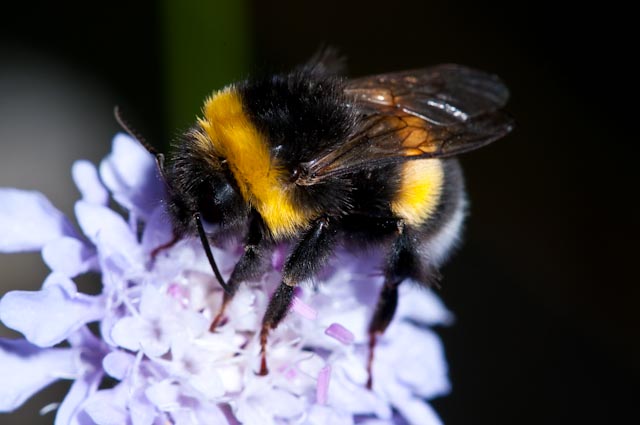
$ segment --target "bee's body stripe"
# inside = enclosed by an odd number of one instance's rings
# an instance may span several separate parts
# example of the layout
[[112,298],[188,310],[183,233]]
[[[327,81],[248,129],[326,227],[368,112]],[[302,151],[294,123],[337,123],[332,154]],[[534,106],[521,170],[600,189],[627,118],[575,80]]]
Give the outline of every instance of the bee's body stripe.
[[408,225],[419,226],[424,223],[432,216],[439,204],[444,182],[444,171],[442,161],[438,159],[425,159],[421,160],[408,161],[402,164],[400,184],[395,197],[391,203],[391,208],[394,214],[403,219]]
[[199,124],[206,132],[209,138],[198,142],[204,144],[209,143],[213,146],[201,146],[210,152],[213,147],[214,154],[225,159],[245,201],[259,212],[273,236],[277,238],[296,235],[300,230],[308,226],[311,218],[307,212],[295,206],[284,182],[286,178],[286,170],[271,156],[268,143],[264,135],[259,132],[245,113],[240,95],[232,86],[216,93],[206,101],[203,109],[204,118],[199,120]]

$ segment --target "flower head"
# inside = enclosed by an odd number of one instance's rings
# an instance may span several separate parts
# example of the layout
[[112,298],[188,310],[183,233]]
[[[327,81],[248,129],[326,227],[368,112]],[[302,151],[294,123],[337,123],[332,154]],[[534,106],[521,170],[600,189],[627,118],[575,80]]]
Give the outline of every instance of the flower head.
[[[42,194],[12,189],[0,189],[0,252],[40,251],[51,272],[39,291],[11,291],[0,300],[0,318],[5,325],[24,334],[24,340],[0,340],[0,374],[5,378],[0,393],[0,411],[13,411],[38,390],[61,378],[74,381],[56,413],[56,424],[238,424],[392,424],[399,420],[414,424],[440,423],[426,400],[449,392],[446,364],[439,339],[428,326],[450,322],[451,315],[431,291],[402,284],[398,313],[377,347],[373,370],[374,388],[367,391],[367,327],[383,278],[377,272],[381,259],[339,249],[313,283],[300,286],[288,317],[271,335],[268,348],[270,374],[258,377],[260,347],[257,332],[270,295],[278,284],[285,246],[273,252],[272,269],[255,281],[244,283],[227,310],[228,320],[212,333],[208,329],[222,302],[222,290],[214,278],[199,241],[186,238],[152,257],[153,250],[174,238],[164,205],[165,193],[152,156],[130,137],[117,135],[110,155],[97,168],[83,160],[74,164],[72,176],[83,197],[74,206],[79,231]],[[212,247],[223,275],[229,276],[243,248],[238,241],[228,241],[224,247]],[[87,272],[101,273],[103,290],[97,296],[80,293],[72,279]],[[110,196],[126,211],[126,217],[108,207]]]

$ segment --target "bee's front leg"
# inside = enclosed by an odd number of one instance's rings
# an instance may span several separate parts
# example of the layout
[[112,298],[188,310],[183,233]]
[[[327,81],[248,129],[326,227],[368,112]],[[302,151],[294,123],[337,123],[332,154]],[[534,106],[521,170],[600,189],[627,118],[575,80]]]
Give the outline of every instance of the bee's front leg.
[[316,220],[310,229],[306,231],[294,247],[287,259],[284,266],[282,281],[271,298],[264,316],[260,333],[261,359],[260,375],[266,375],[268,371],[266,357],[266,347],[270,331],[276,328],[288,312],[292,302],[295,288],[299,282],[313,275],[326,261],[332,251],[336,233],[328,218],[323,217]]

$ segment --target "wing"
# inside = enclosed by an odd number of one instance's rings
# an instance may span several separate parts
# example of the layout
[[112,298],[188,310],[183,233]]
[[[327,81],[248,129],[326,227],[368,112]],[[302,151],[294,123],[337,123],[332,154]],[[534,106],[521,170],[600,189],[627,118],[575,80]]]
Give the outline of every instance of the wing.
[[500,109],[507,103],[509,91],[497,76],[458,65],[447,64],[423,69],[378,75],[351,80],[348,84],[345,93],[355,98],[365,113],[391,112],[398,109],[423,119],[435,125],[448,125],[466,121],[476,116]]
[[351,99],[360,116],[360,122],[354,134],[338,148],[312,161],[301,165],[296,183],[300,185],[313,185],[329,177],[347,174],[366,168],[374,167],[405,160],[451,156],[479,148],[504,136],[513,129],[513,121],[508,115],[500,111],[508,99],[508,90],[496,76],[456,65],[442,65],[431,68],[372,76],[348,81],[344,93]]

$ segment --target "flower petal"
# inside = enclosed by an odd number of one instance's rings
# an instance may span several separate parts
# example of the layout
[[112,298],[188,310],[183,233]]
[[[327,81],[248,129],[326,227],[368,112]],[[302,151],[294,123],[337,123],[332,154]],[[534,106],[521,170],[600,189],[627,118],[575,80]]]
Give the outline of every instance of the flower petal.
[[103,360],[103,369],[112,377],[119,380],[123,380],[131,368],[134,364],[135,360],[134,356],[123,351],[113,351],[105,356]]
[[95,370],[80,378],[76,379],[58,409],[55,419],[55,425],[89,425],[93,423],[85,412],[81,410],[83,404],[92,394],[96,392],[102,378],[103,374],[101,370]]
[[[147,338],[147,327],[145,322],[139,317],[126,316],[114,324],[109,337],[119,346],[132,351],[139,351],[141,348],[141,341]],[[165,350],[159,350],[160,354],[155,355],[160,355],[169,350],[169,345],[167,342]]]
[[38,192],[21,190],[9,188],[0,188],[0,252],[7,253],[39,250],[50,241],[65,236],[73,236],[75,233],[71,224],[59,210],[55,208],[45,196]]
[[[375,393],[365,388],[365,384],[368,377],[367,373],[361,358],[354,355],[345,355],[339,357],[336,361],[332,363],[332,383],[329,393],[329,405],[340,410],[348,411],[355,415],[360,414],[373,414],[382,419],[386,419],[390,418],[392,414],[391,407]],[[376,384],[375,375],[374,376],[374,385]]]
[[275,424],[279,422],[275,418],[290,419],[303,414],[304,410],[304,403],[303,399],[279,388],[275,388],[263,380],[254,380],[249,382],[240,399],[236,401],[235,412],[236,416],[241,423],[247,425]]
[[94,248],[77,239],[69,237],[63,237],[51,241],[45,245],[42,251],[42,255],[45,262],[53,272],[58,272],[69,277],[73,277],[91,270],[99,270],[96,253]]
[[[158,412],[146,397],[144,393],[138,391],[129,399],[128,404],[132,425],[152,425],[158,416]],[[159,421],[155,423],[168,423],[165,421]]]
[[133,256],[130,260],[132,262],[136,260],[139,249],[136,239],[129,226],[121,216],[112,210],[102,206],[88,203],[83,201],[78,201],[75,206],[75,212],[80,226],[85,234],[97,247],[103,257],[116,254],[126,257]]
[[107,205],[109,201],[109,193],[100,181],[96,167],[91,162],[84,160],[77,160],[72,167],[72,176],[75,183],[82,196],[82,198],[85,202],[101,205]]
[[170,379],[168,379],[149,385],[145,392],[146,397],[160,410],[170,412],[180,409],[182,406],[180,402],[181,393],[179,385]]
[[155,158],[137,141],[125,134],[118,134],[114,139],[111,153],[100,163],[100,175],[105,184],[111,191],[116,201],[124,207],[146,220],[151,214],[153,210],[160,202],[164,195],[164,185],[161,179]]
[[142,237],[141,242],[145,254],[149,254],[155,249],[172,241],[173,237],[173,230],[171,222],[164,205],[159,205],[152,213],[146,224]]
[[453,314],[445,307],[443,302],[436,296],[432,290],[423,288],[416,283],[409,281],[405,281],[399,288],[399,294],[400,300],[396,314],[397,318],[408,318],[420,323],[430,325],[441,324],[448,325],[452,323],[454,319]]
[[213,424],[221,424],[240,425],[235,418],[227,418],[222,410],[217,405],[210,403],[199,403],[194,406],[184,407],[171,413],[171,416],[175,425],[190,425]]
[[148,285],[143,288],[139,309],[139,315],[135,317],[125,317],[115,324],[110,337],[120,345],[131,350],[142,349],[145,354],[152,357],[160,356],[167,352],[174,341],[186,337],[196,337],[204,333],[209,326],[209,322],[201,313],[181,308],[180,304],[166,294],[160,292],[154,287]]
[[311,407],[305,422],[306,425],[325,425],[329,424],[334,425],[353,425],[354,423],[351,413],[338,410],[327,406],[323,406],[316,404]]
[[127,404],[127,393],[125,384],[120,384],[113,388],[97,391],[87,401],[84,406],[86,412],[97,425],[120,425],[129,423],[128,419]]
[[0,376],[2,376],[2,385],[0,385],[0,412],[9,412],[15,410],[34,394],[55,381],[61,379],[73,379],[81,373],[81,367],[79,351],[75,349],[58,348],[52,349],[45,349],[39,348],[22,339],[14,340],[0,339]]
[[410,392],[405,388],[396,388],[396,391],[389,391],[391,397],[391,401],[394,406],[406,421],[411,425],[442,425],[442,422],[437,414],[429,404],[419,398],[411,396]]
[[395,406],[406,420],[413,425],[442,425],[443,423],[437,414],[429,404],[417,398],[413,398],[401,404],[396,404]]
[[150,357],[157,357],[166,353],[175,339],[192,334],[197,335],[203,333],[208,326],[208,322],[201,314],[187,310],[183,310],[176,301],[165,294],[158,291],[154,286],[146,285],[142,291],[138,315],[124,317],[115,324],[111,332],[111,337],[119,346],[135,351],[141,350]]
[[141,316],[147,319],[160,319],[170,312],[175,313],[177,309],[177,304],[174,299],[159,291],[153,286],[148,285],[143,288],[140,303],[139,309]]
[[[441,341],[436,334],[428,329],[419,328],[405,322],[395,323],[389,329],[389,337],[393,339],[393,344],[381,344],[376,350],[376,362],[374,362],[374,385],[378,388],[388,389],[395,383],[401,384],[415,394],[425,398],[431,398],[446,394],[450,391],[447,365]],[[391,366],[399,364],[405,365],[401,368]],[[380,384],[376,386],[376,380]]]
[[[0,319],[6,326],[22,333],[31,342],[41,347],[47,347],[52,346],[64,340],[72,333],[87,323],[99,320],[104,314],[104,303],[101,296],[92,296],[79,293],[75,291],[75,285],[64,276],[53,274],[48,278],[43,290],[37,291],[10,291],[0,301]],[[54,284],[57,280],[61,284]]]
[[301,415],[304,411],[304,404],[299,398],[288,392],[275,388],[270,391],[266,391],[262,396],[262,402],[272,410],[274,416],[281,418],[285,418],[289,419]]
[[195,374],[186,380],[190,386],[197,391],[207,400],[213,401],[225,394],[225,388],[222,381],[218,375],[217,371],[212,367],[207,373]]
[[122,424],[137,425],[150,425],[154,423],[161,424],[167,423],[166,419],[154,422],[159,413],[149,401],[140,387],[145,381],[128,380],[121,382],[113,388],[98,391],[91,396],[84,405],[86,414],[90,416],[93,424],[104,425],[118,425]]

